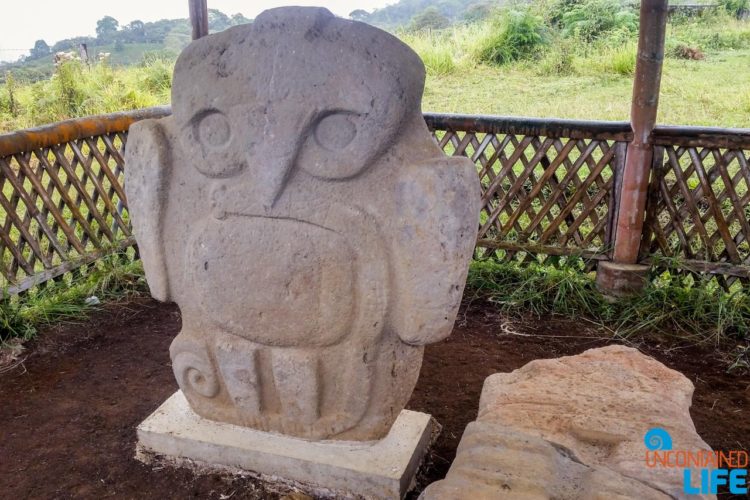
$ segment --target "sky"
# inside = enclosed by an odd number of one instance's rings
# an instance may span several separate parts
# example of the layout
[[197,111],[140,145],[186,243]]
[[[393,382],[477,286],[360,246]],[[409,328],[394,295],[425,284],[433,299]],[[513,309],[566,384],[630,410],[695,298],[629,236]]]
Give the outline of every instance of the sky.
[[[123,25],[137,19],[145,22],[168,18],[188,18],[188,0],[0,0],[0,61],[16,60],[20,56],[27,53],[37,39],[43,39],[50,45],[59,40],[76,36],[95,36],[96,21],[107,15],[114,17]],[[323,6],[338,15],[346,17],[352,10],[361,9],[369,11],[395,2],[397,0],[298,0],[294,1],[274,0],[208,0],[208,6],[230,15],[240,13],[252,19],[265,9],[287,5]]]

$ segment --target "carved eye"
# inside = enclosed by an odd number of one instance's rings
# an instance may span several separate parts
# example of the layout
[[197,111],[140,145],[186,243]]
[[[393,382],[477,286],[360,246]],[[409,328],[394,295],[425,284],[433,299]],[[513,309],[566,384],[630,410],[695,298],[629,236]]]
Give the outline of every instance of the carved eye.
[[323,117],[315,127],[314,133],[315,141],[324,149],[334,152],[343,149],[353,141],[357,134],[357,127],[354,122],[359,116],[349,112],[336,112]]
[[197,135],[199,140],[204,147],[215,149],[221,148],[227,145],[231,139],[231,129],[229,121],[224,114],[216,110],[210,110],[199,116],[197,123]]
[[374,149],[377,145],[372,142],[367,128],[371,121],[367,112],[360,112],[352,110],[334,109],[327,112],[316,119],[297,159],[297,167],[316,178],[331,180],[346,180],[358,174],[372,162]]
[[188,138],[190,142],[188,148],[201,155],[200,161],[195,162],[195,168],[208,177],[217,178],[224,178],[231,177],[239,173],[246,166],[242,151],[231,148],[233,140],[230,118],[221,111],[216,109],[208,109],[198,113],[192,118],[191,131]]

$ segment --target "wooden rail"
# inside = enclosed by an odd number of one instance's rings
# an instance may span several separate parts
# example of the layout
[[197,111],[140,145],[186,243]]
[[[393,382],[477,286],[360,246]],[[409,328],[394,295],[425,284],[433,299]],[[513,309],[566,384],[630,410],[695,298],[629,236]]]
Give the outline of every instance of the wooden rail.
[[[629,123],[509,117],[453,115],[426,113],[425,120],[445,154],[466,156],[476,163],[483,193],[477,256],[483,258],[547,261],[554,264],[563,259],[582,259],[591,270],[600,261],[611,260],[616,231],[617,202],[628,145],[634,138]],[[124,158],[128,126],[136,120],[168,116],[169,106],[66,121],[42,127],[0,135],[0,288],[16,294],[71,272],[111,252],[133,247],[123,186]],[[639,261],[659,266],[666,256],[684,272],[710,274],[727,287],[750,280],[750,130],[689,127],[655,127],[649,139],[655,147]]]
[[557,138],[589,139],[604,140],[627,141],[632,140],[632,132],[629,122],[571,120],[550,118],[512,117],[481,115],[469,115],[425,113],[424,117],[429,128],[433,129],[479,133],[524,135]]
[[750,129],[732,129],[713,127],[675,126],[656,126],[652,134],[652,142],[656,145],[666,146],[701,147],[731,149],[750,149]]
[[71,142],[84,138],[104,135],[119,132],[125,132],[133,122],[148,118],[157,118],[168,116],[171,112],[170,106],[162,106],[126,112],[72,119],[29,129],[0,134],[0,157],[6,157],[11,155]]

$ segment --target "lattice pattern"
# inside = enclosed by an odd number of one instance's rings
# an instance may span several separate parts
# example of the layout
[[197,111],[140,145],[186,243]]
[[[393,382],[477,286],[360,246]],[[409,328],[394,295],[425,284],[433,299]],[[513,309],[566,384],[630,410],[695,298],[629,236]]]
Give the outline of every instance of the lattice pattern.
[[729,285],[739,277],[747,283],[750,260],[750,150],[671,146],[656,149],[657,158],[652,179],[646,225],[648,231],[642,254],[652,254],[685,259],[687,268],[696,271],[716,272],[729,276],[724,283]]
[[123,152],[126,136],[124,132],[86,138],[51,147],[0,158],[0,226],[0,259],[2,276],[0,284],[3,288],[10,286],[10,291],[21,291],[46,280],[61,275],[79,265],[94,260],[111,249],[134,244],[129,225],[123,187]]
[[531,255],[578,255],[596,259],[605,257],[609,244],[610,210],[616,161],[624,157],[625,143],[590,139],[548,138],[533,136],[447,131],[435,131],[435,136],[440,146],[447,154],[467,156],[476,163],[482,187],[483,199],[478,245],[486,248],[486,255],[492,254],[504,258],[513,258],[520,254],[526,259]]
[[[478,254],[497,258],[541,261],[578,256],[590,268],[597,259],[607,259],[614,239],[614,200],[626,151],[626,137],[611,127],[570,127],[572,137],[549,137],[532,134],[533,127],[525,122],[507,125],[502,119],[482,125],[495,133],[476,133],[471,117],[463,117],[452,130],[433,130],[435,139],[446,154],[467,156],[475,163],[482,186],[483,208],[479,223]],[[113,250],[133,246],[123,186],[124,150],[127,124],[117,125],[119,132],[92,136],[49,147],[0,157],[0,286],[13,294],[60,276]],[[715,273],[726,287],[737,281],[750,282],[750,150],[693,146],[657,146],[641,257],[647,259],[657,255],[682,258],[681,266],[690,271]],[[549,135],[568,135],[567,129],[558,128]],[[547,127],[535,125],[540,134]],[[131,249],[129,258],[137,257]]]

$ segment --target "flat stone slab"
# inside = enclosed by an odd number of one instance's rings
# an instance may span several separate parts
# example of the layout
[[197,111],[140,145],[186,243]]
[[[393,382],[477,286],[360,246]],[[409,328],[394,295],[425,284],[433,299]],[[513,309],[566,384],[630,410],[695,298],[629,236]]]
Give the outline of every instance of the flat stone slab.
[[419,500],[469,500],[482,499],[633,500],[716,499],[715,494],[688,495],[685,491],[684,470],[689,470],[692,486],[699,487],[700,467],[661,467],[655,454],[683,450],[711,454],[712,450],[697,433],[689,412],[695,387],[684,375],[628,346],[610,345],[573,356],[535,360],[510,373],[496,373],[486,379],[483,386],[477,419],[466,427],[446,479],[429,484]]
[[415,475],[436,430],[436,425],[429,414],[403,410],[385,438],[375,442],[321,441],[314,442],[204,419],[192,411],[182,392],[178,391],[137,427],[138,442],[137,457],[145,461],[151,455],[160,455],[179,464],[187,459],[206,469],[239,469],[269,481],[295,485],[309,493],[350,498],[401,499],[413,485]]

